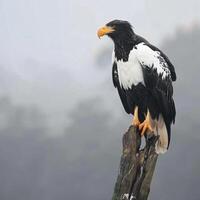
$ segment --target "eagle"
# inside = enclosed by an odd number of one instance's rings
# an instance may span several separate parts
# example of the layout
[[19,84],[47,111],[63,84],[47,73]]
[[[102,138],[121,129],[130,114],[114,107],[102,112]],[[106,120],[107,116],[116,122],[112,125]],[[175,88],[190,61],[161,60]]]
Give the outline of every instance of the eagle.
[[135,33],[131,25],[128,21],[118,20],[114,20],[97,30],[97,34],[99,38],[106,35],[114,41],[114,47],[112,55],[112,77],[114,86],[118,91],[119,96],[126,112],[133,115],[132,125],[134,125],[140,131],[141,137],[153,132],[155,135],[159,136],[155,149],[158,154],[166,152],[169,148],[171,133],[171,126],[175,121],[176,112],[175,105],[173,98],[173,87],[172,82],[176,80],[176,74],[174,66],[166,55],[158,48],[153,45],[145,39]]

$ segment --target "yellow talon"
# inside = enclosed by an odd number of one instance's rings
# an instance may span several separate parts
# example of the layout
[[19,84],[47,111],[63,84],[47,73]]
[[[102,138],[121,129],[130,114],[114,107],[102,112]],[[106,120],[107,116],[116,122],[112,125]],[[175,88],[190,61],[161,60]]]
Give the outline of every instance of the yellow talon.
[[133,126],[137,127],[141,124],[140,123],[138,115],[138,106],[136,106],[134,110],[134,115],[132,123]]
[[149,110],[148,110],[146,118],[139,126],[139,130],[143,130],[141,132],[141,136],[143,136],[145,132],[149,130],[151,132],[153,132],[153,128],[151,126],[151,118]]

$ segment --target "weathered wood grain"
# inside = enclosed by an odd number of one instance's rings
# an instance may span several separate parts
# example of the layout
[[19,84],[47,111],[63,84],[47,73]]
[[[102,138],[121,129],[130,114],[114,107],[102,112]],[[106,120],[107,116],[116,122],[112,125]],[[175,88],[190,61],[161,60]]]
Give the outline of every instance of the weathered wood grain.
[[141,143],[141,139],[140,134],[137,128],[133,126],[131,126],[128,131],[124,134],[123,139],[123,149],[121,157],[119,173],[117,179],[115,186],[113,195],[112,200],[147,200],[150,190],[150,186],[157,160],[158,155],[155,152],[155,143],[158,138],[151,133],[146,140],[146,144],[144,148],[140,150]]

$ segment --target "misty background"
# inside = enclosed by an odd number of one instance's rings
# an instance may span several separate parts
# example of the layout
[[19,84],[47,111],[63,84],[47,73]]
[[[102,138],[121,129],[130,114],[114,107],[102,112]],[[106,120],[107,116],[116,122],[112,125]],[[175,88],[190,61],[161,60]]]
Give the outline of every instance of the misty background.
[[106,38],[99,40],[96,35],[97,28],[114,19],[124,19],[131,22],[136,33],[140,34],[163,50],[174,64],[176,69],[178,79],[174,84],[174,94],[177,110],[176,124],[172,128],[172,140],[169,151],[164,155],[159,157],[151,189],[150,200],[156,199],[167,200],[173,199],[178,200],[199,200],[200,166],[199,104],[200,100],[199,88],[200,84],[199,74],[200,60],[200,0],[170,0],[166,1],[154,0],[130,0],[118,2],[113,0],[108,1],[74,0],[60,0],[56,1],[50,0],[0,0],[0,99],[0,200],[70,200],[81,199],[106,200],[111,198],[118,171],[121,151],[121,141],[122,135],[130,125],[131,119],[124,111],[117,93],[112,84],[111,71],[111,60],[112,42]]

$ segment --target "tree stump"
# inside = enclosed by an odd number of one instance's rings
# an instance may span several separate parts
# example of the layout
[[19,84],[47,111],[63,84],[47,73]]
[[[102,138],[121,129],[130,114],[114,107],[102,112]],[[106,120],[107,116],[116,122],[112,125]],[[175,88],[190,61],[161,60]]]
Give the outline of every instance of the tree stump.
[[112,200],[147,200],[150,190],[150,186],[158,156],[155,151],[155,144],[159,136],[154,136],[151,132],[146,139],[146,146],[142,149],[140,149],[141,145],[141,137],[139,131],[135,126],[131,126],[128,131],[124,134],[123,139],[123,150],[120,163],[120,169],[115,186],[113,195]]

